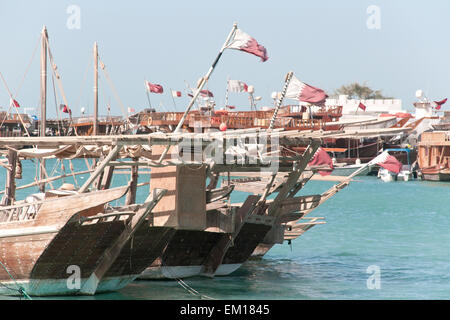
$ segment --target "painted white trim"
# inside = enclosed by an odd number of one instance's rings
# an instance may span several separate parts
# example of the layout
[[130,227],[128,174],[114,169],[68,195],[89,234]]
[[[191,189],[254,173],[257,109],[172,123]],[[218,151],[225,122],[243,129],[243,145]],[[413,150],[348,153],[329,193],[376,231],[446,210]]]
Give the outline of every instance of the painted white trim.
[[55,233],[59,232],[59,228],[55,226],[42,226],[40,227],[31,227],[27,228],[11,229],[0,230],[0,238],[12,237],[17,236],[25,236],[50,233]]

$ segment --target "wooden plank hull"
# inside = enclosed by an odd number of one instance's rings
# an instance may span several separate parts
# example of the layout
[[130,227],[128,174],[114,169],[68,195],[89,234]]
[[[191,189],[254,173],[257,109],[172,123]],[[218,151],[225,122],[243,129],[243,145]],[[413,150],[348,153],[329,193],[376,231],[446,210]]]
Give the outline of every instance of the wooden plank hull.
[[[89,284],[89,279],[99,258],[110,245],[123,231],[125,227],[125,221],[120,219],[107,221],[99,221],[95,223],[85,221],[85,216],[98,213],[103,204],[123,196],[128,188],[120,188],[79,195],[70,196],[43,201],[38,210],[35,217],[29,217],[24,209],[19,205],[21,214],[16,214],[7,207],[0,208],[3,217],[10,216],[0,224],[0,259],[7,269],[22,286],[29,295],[43,296],[48,295],[70,295],[79,294],[82,287],[89,287],[97,284]],[[9,287],[12,279],[2,267],[0,271],[0,282]],[[73,272],[72,266],[79,271],[80,284],[73,286],[69,283]],[[0,286],[0,294],[17,295],[17,291]]]
[[135,279],[159,257],[160,257],[175,233],[175,229],[168,227],[155,227],[151,226],[146,222],[138,228],[133,236],[124,246],[121,252],[105,275],[101,280],[97,288],[97,293],[101,292],[118,290],[124,287]]
[[[272,227],[271,225],[245,222],[236,238],[234,239],[233,244],[227,251],[222,261],[221,265],[240,265],[247,261],[257,247],[263,240]],[[220,268],[220,265],[215,274],[218,276],[225,276],[235,271],[236,269]]]
[[450,181],[450,174],[438,173],[422,173],[422,176],[423,180],[432,181]]
[[153,279],[168,278],[172,279],[189,277],[201,274],[205,260],[215,244],[223,237],[228,235],[224,233],[193,230],[176,230],[176,231],[163,253],[156,261],[138,277],[142,279]]
[[253,252],[251,256],[251,258],[260,258],[264,256],[275,244],[271,244],[261,243],[260,242]]
[[[51,233],[29,236],[19,236],[0,239],[0,251],[7,253],[1,257],[5,265],[23,285],[26,292],[30,295],[40,296],[57,295],[69,295],[80,294],[80,287],[89,287],[88,279],[96,266],[96,262],[114,239],[120,235],[125,227],[124,221],[117,221],[83,225],[75,221],[67,224],[57,233]],[[75,266],[80,272],[80,286],[70,286],[72,272],[70,266]],[[0,280],[6,283],[11,280],[6,271],[0,270]],[[8,289],[9,293],[3,291],[2,294],[18,294]]]

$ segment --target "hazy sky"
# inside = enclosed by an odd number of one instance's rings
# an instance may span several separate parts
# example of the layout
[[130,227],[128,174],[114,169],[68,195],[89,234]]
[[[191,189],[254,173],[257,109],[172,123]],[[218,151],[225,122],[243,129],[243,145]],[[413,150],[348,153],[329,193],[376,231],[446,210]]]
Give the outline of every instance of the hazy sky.
[[[183,91],[183,97],[176,99],[178,111],[184,110],[188,102],[184,90],[186,81],[194,86],[198,79],[206,73],[235,21],[241,29],[267,48],[269,60],[263,63],[256,56],[233,50],[226,50],[207,87],[214,93],[218,105],[223,106],[227,76],[255,86],[255,95],[263,97],[259,105],[272,105],[271,92],[281,90],[285,74],[291,69],[300,80],[330,92],[342,85],[357,81],[366,83],[374,89],[380,89],[383,93],[403,100],[404,108],[411,109],[416,89],[423,89],[428,97],[435,100],[450,96],[449,76],[450,66],[449,58],[450,42],[447,35],[450,28],[450,1],[363,0],[345,1],[322,0],[310,1],[241,1],[230,0],[224,1],[101,1],[53,1],[8,1],[0,0],[0,18],[2,49],[0,53],[0,69],[12,92],[17,91],[32,56],[43,25],[47,26],[52,50],[70,106],[77,117],[82,106],[92,112],[93,97],[92,49],[94,41],[99,42],[99,53],[125,107],[133,107],[138,111],[149,106],[144,89],[144,79],[163,85],[165,91],[164,95],[150,94],[152,105],[157,108],[162,101],[166,111],[174,109],[169,88]],[[39,48],[17,97],[23,107],[39,107]],[[121,109],[104,76],[100,73],[100,114],[106,114],[106,104],[110,99],[113,114],[121,114]],[[369,29],[366,22],[374,16],[366,11],[372,4],[380,9],[380,29]],[[247,94],[232,93],[228,103],[247,110],[249,104]],[[74,26],[72,16],[67,10],[72,4],[80,8],[80,28],[68,28],[67,24]],[[48,79],[48,116],[55,116],[55,105],[51,78]],[[10,101],[3,85],[0,90],[0,105],[8,107]]]

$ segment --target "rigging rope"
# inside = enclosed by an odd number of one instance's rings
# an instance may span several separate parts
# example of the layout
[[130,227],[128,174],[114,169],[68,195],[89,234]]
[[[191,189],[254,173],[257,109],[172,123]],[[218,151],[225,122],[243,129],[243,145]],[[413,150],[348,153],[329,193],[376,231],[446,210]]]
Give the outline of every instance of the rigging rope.
[[19,285],[15,279],[1,261],[0,260],[0,264],[14,282],[18,288],[18,289],[11,288],[7,286],[0,282],[1,285],[10,290],[16,291],[21,295],[25,297],[26,299],[31,300],[32,300],[30,296],[28,295],[23,287]]
[[38,40],[34,49],[32,56],[28,65],[21,81],[16,91],[15,96],[19,96],[18,95],[23,84],[27,74],[28,74],[30,68],[35,55],[39,46],[39,44],[41,40],[42,34],[39,34]]
[[118,95],[114,85],[107,71],[106,70],[105,64],[103,62],[100,58],[100,56],[98,56],[98,57],[100,64],[100,68],[104,74],[107,81],[114,95],[114,96],[119,104],[119,105],[126,120],[131,126],[133,125],[129,119],[128,115],[124,106]]
[[[10,97],[11,101],[12,102],[14,101],[13,96],[4,78],[2,73],[0,71],[0,76],[5,87]],[[17,108],[15,108],[18,116],[26,133],[29,137],[31,137],[23,121],[21,116],[17,110]],[[3,124],[6,119],[6,117],[2,120],[1,126],[3,126]],[[10,108],[8,109],[8,113],[9,115],[9,111],[12,107],[12,105],[13,103],[10,103]]]
[[[69,109],[69,114],[70,122],[73,123],[72,117],[67,99],[62,84],[60,76],[57,71],[57,66],[54,62],[53,56],[51,52],[49,42],[47,37],[46,40],[48,55],[50,61],[52,73],[57,80],[58,87],[63,100],[65,104]],[[78,134],[76,128],[74,128],[75,135],[78,136]]]
[[57,94],[54,81],[54,76],[52,72],[52,84],[54,96],[55,103],[55,107],[57,116],[57,124],[59,135],[61,135],[60,122],[62,122],[62,120],[60,116],[59,111],[58,103]]

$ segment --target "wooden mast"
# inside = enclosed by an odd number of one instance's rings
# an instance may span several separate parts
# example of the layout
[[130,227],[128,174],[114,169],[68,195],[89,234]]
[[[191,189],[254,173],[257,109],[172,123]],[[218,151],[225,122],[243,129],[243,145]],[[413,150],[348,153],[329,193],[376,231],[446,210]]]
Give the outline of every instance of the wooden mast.
[[93,118],[94,116],[93,123],[93,134],[94,136],[98,135],[98,46],[96,41],[94,44],[94,113]]
[[[44,26],[42,30],[41,43],[41,82],[40,86],[41,94],[40,92],[41,100],[41,117],[40,136],[45,138],[46,132],[46,114],[47,76],[47,46],[48,36],[46,27]],[[43,158],[40,163],[39,174],[39,180],[45,180],[45,161]],[[39,184],[39,189],[41,192],[45,192],[45,183]]]

